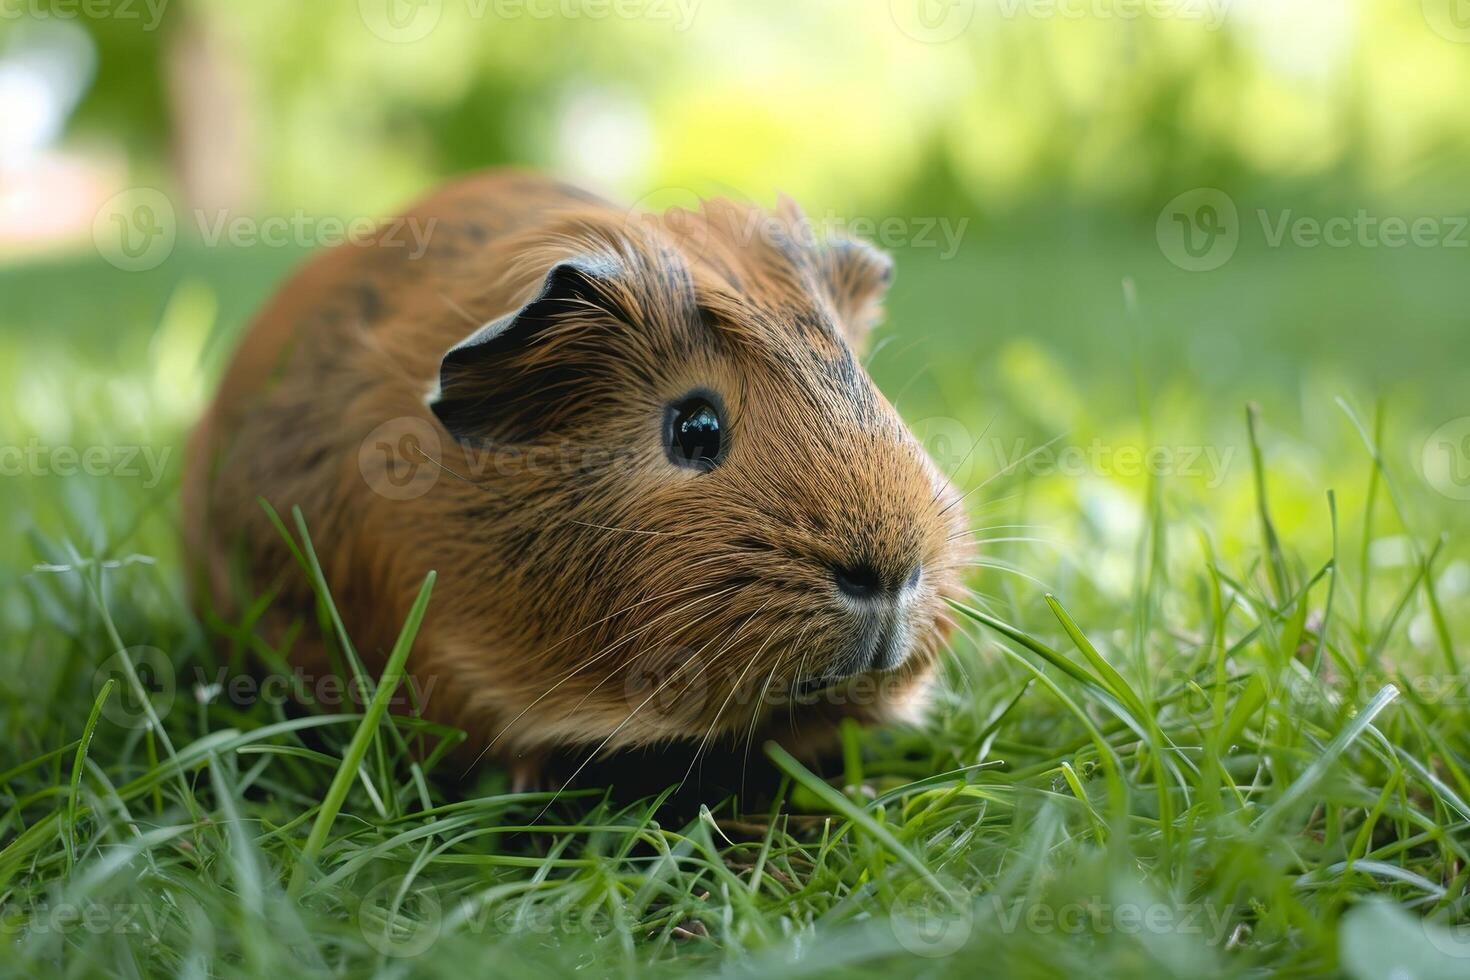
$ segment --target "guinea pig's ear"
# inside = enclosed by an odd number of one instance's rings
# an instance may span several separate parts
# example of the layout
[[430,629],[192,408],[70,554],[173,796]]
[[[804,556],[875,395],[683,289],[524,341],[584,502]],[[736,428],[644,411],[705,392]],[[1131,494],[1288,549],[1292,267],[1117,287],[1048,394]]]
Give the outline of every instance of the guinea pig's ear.
[[611,256],[587,255],[564,260],[552,267],[536,295],[523,308],[491,321],[446,352],[440,364],[438,391],[429,397],[429,407],[453,437],[461,441],[490,434],[509,439],[533,438],[556,413],[551,403],[556,391],[576,375],[575,365],[561,361],[558,324],[622,317],[610,299],[621,267]]
[[881,300],[893,278],[893,261],[889,255],[866,242],[833,234],[819,236],[798,204],[789,196],[781,194],[774,215],[779,224],[794,241],[815,250],[815,270],[837,314],[839,328],[852,349],[860,352],[864,349],[869,332],[882,318]]
[[889,255],[866,242],[842,238],[830,238],[822,250],[819,262],[819,272],[838,317],[840,329],[853,349],[860,352],[864,349],[869,332],[882,318],[881,301],[893,278],[894,264]]

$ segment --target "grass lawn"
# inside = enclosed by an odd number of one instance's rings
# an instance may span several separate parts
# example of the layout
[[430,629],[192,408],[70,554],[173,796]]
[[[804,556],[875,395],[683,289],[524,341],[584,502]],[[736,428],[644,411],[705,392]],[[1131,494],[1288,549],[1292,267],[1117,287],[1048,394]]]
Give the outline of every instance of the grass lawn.
[[775,750],[753,754],[750,780],[680,782],[681,764],[646,796],[594,775],[563,794],[512,795],[497,769],[464,774],[443,759],[454,733],[377,710],[393,690],[392,668],[351,711],[301,712],[259,686],[248,624],[200,624],[183,597],[175,511],[182,438],[245,317],[297,255],[182,250],[155,273],[125,274],[83,258],[0,272],[0,431],[5,432],[0,586],[0,973],[19,975],[549,975],[696,971],[756,975],[1238,976],[1263,973],[1447,978],[1470,976],[1470,508],[1453,479],[1420,468],[1467,414],[1470,283],[1446,253],[1242,252],[1217,273],[1188,275],[1162,260],[1151,231],[1099,219],[1062,225],[1042,218],[978,230],[957,258],[902,254],[887,327],[870,360],[874,375],[969,496],[983,554],[931,719],[920,728],[846,732],[843,756],[816,772]]

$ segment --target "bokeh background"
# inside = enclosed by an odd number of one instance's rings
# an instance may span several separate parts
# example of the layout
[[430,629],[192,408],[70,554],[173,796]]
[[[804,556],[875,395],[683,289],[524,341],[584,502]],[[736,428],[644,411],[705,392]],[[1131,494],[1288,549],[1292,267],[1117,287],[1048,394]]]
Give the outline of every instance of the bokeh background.
[[[994,534],[990,552],[1065,594],[1125,595],[1133,588],[1149,512],[1160,509],[1180,532],[1153,543],[1169,560],[1198,569],[1206,546],[1229,558],[1259,544],[1244,406],[1257,402],[1275,519],[1305,567],[1331,554],[1327,490],[1336,490],[1344,555],[1361,542],[1372,457],[1353,418],[1376,440],[1394,482],[1374,512],[1384,536],[1361,563],[1407,579],[1419,549],[1449,535],[1432,573],[1461,637],[1470,576],[1470,282],[1470,3],[1454,0],[470,0],[0,0],[0,502],[6,627],[26,630],[47,612],[15,585],[63,539],[119,556],[146,555],[176,595],[175,497],[184,437],[245,320],[295,262],[356,224],[383,218],[448,175],[505,163],[555,172],[631,204],[688,206],[702,196],[795,197],[815,221],[867,236],[895,254],[898,275],[870,363],[875,378],[963,486],[980,526],[1027,525]],[[1433,631],[1416,597],[1405,611],[1426,647]]]

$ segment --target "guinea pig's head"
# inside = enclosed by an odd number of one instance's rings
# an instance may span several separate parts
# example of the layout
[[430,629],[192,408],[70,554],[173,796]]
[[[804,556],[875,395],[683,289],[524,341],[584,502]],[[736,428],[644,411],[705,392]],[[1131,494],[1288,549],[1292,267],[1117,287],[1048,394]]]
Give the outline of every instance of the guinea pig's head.
[[931,671],[948,626],[945,597],[957,594],[969,547],[959,497],[869,378],[857,356],[892,272],[887,257],[863,243],[815,240],[794,206],[770,213],[712,201],[699,212],[632,223],[593,214],[572,217],[520,255],[515,271],[531,293],[525,304],[474,333],[445,354],[431,408],[459,448],[456,510],[448,520],[456,556],[440,581],[459,582],[449,615],[463,619],[463,636],[485,638],[486,654],[515,664],[513,691],[497,690],[528,713],[516,726],[615,746],[749,729],[776,707],[798,714],[825,697],[865,718],[883,718],[913,699]]

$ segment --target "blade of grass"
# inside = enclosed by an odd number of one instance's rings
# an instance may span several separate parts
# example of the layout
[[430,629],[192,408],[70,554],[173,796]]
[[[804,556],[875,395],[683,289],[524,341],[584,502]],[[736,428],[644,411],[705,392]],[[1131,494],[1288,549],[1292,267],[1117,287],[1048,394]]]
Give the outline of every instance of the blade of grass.
[[1317,635],[1311,672],[1314,677],[1321,676],[1327,635],[1332,622],[1338,580],[1339,554],[1339,528],[1336,496],[1334,490],[1329,490],[1327,494],[1332,540],[1331,575],[1322,618],[1316,629]]
[[1373,537],[1373,520],[1382,472],[1375,454],[1371,448],[1382,443],[1384,419],[1383,403],[1379,401],[1375,404],[1373,438],[1369,441],[1371,462],[1364,506],[1360,549],[1359,606],[1359,634],[1362,643],[1367,644],[1370,633],[1370,596],[1372,575],[1371,548]]
[[295,867],[288,892],[293,895],[297,894],[304,883],[307,864],[314,861],[325,844],[333,822],[341,808],[389,704],[393,693],[402,679],[408,654],[422,622],[437,574],[431,571],[427,575],[389,657],[376,691],[332,781]]
[[1143,721],[1149,713],[1142,700],[1125,679],[1085,636],[1054,595],[1047,593],[1043,598],[1069,637],[1110,690],[1132,711]]
[[1107,691],[1108,687],[1096,677],[1068,658],[1010,625],[980,610],[951,599],[949,604],[968,617],[1020,644],[1084,685],[1102,691]]
[[1093,645],[1054,596],[1047,594],[1045,600],[1069,637],[1111,690],[1136,717],[1133,727],[1146,733],[1155,777],[1160,823],[1168,841],[1173,832],[1173,806],[1163,760],[1165,751],[1164,738],[1158,727],[1152,712],[1124,678]]
[[115,683],[115,679],[109,677],[94,702],[76,749],[71,776],[67,818],[68,871],[70,872],[76,861],[76,826],[78,801],[82,772],[88,749],[92,741],[98,721],[106,701]]
[[1266,834],[1274,831],[1276,823],[1309,792],[1320,782],[1352,743],[1364,732],[1377,716],[1397,698],[1399,691],[1393,684],[1384,686],[1366,706],[1352,718],[1322,752],[1260,817],[1257,826],[1257,834]]
[[1082,805],[1092,825],[1094,839],[1100,845],[1105,845],[1107,841],[1107,829],[1104,821],[1093,805],[1084,788],[1082,781],[1071,764],[1065,760],[1060,763],[1060,772],[1074,795]]
[[1274,592],[1278,603],[1284,602],[1289,593],[1289,582],[1286,565],[1279,538],[1273,521],[1270,515],[1264,464],[1258,434],[1260,409],[1254,402],[1247,406],[1247,426],[1258,513]]
[[[1367,447],[1375,469],[1379,473],[1391,504],[1400,524],[1404,528],[1416,558],[1422,567],[1423,575],[1422,581],[1430,617],[1448,669],[1453,674],[1459,671],[1458,659],[1455,653],[1453,641],[1437,592],[1432,573],[1433,555],[1427,558],[1418,540],[1411,530],[1398,490],[1387,469],[1381,451],[1381,418],[1376,438],[1370,435],[1345,400],[1338,398],[1337,403],[1347,415]],[[1438,544],[1443,544],[1443,534]]]

